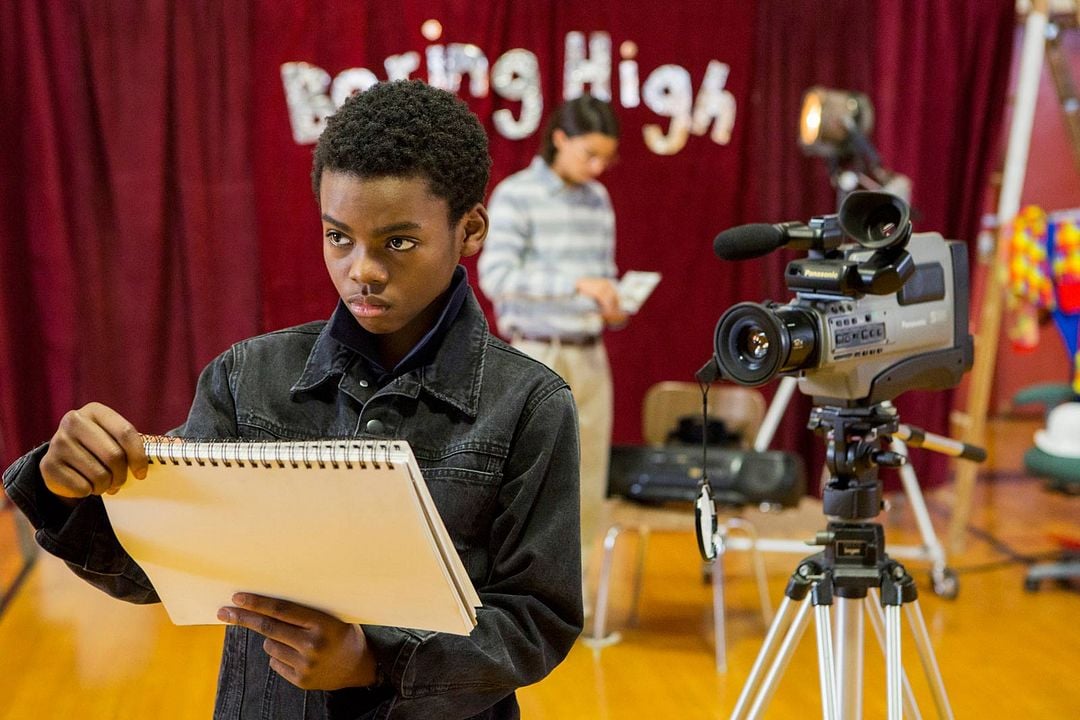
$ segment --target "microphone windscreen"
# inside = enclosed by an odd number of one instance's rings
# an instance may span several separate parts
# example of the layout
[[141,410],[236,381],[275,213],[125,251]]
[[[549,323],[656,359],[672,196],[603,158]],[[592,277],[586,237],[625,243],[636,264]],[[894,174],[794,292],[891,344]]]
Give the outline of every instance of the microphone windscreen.
[[738,226],[722,232],[714,239],[714,252],[719,258],[727,260],[738,260],[758,257],[769,253],[785,244],[786,240],[783,231],[775,225],[762,223],[757,223]]

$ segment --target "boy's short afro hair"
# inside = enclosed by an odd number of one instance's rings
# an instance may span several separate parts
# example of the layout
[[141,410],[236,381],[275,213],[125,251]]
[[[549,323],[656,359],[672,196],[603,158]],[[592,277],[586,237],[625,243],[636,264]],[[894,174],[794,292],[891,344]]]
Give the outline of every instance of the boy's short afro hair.
[[416,79],[380,83],[347,99],[329,119],[315,149],[312,176],[313,190],[318,201],[323,170],[347,173],[359,178],[400,177],[422,177],[428,180],[431,193],[448,201],[450,222],[454,223],[476,204],[483,201],[491,165],[487,136],[476,115],[457,96]]

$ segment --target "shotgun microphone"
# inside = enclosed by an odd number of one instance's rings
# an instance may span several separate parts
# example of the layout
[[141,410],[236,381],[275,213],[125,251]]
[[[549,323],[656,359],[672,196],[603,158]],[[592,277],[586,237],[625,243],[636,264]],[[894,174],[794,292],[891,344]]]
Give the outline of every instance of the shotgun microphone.
[[829,251],[839,246],[843,236],[837,215],[814,217],[809,224],[798,222],[788,222],[775,224],[757,223],[738,226],[724,231],[717,235],[713,242],[714,253],[720,258],[726,260],[741,260],[762,256],[782,247],[801,250]]

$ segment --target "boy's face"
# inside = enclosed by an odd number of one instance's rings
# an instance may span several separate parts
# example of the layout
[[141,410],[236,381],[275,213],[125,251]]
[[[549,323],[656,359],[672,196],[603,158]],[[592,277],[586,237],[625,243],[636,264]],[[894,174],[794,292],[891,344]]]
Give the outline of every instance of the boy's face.
[[380,336],[383,360],[389,368],[398,362],[432,326],[442,308],[430,306],[448,287],[460,258],[480,251],[488,226],[486,210],[479,203],[451,227],[448,218],[448,203],[430,192],[427,178],[390,177],[363,179],[347,173],[324,170],[320,190],[324,257],[327,269],[340,297],[363,329]]

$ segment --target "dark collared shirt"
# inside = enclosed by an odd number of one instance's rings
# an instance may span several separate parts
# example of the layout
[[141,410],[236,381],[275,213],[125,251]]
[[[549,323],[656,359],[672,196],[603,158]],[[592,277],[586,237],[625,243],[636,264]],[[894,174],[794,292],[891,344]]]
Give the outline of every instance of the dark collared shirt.
[[[468,637],[379,626],[363,627],[385,680],[376,688],[327,692],[299,690],[269,669],[261,635],[233,626],[227,627],[214,717],[219,720],[286,718],[502,719],[519,717],[514,689],[540,680],[565,656],[582,628],[580,567],[577,426],[570,390],[555,373],[490,335],[480,307],[468,286],[461,307],[434,346],[434,357],[378,386],[376,372],[354,351],[331,336],[326,322],[312,323],[256,337],[234,345],[203,370],[187,422],[174,433],[189,438],[302,439],[349,437],[390,437],[408,440],[456,549],[482,601],[477,626]],[[45,489],[39,468],[44,445],[15,462],[4,474],[4,488],[37,530],[36,539],[45,550],[65,560],[73,571],[110,594],[134,602],[157,602],[157,595],[143,572],[117,543],[99,497],[90,497],[70,511]]]
[[469,292],[466,269],[459,265],[454,271],[449,288],[436,302],[442,303],[442,310],[435,324],[394,368],[386,369],[380,364],[377,337],[360,326],[343,302],[339,300],[338,304],[329,322],[329,335],[343,345],[353,350],[366,360],[382,379],[396,376],[421,365],[432,358],[441,340],[458,314]]

